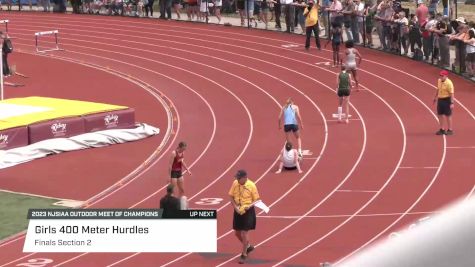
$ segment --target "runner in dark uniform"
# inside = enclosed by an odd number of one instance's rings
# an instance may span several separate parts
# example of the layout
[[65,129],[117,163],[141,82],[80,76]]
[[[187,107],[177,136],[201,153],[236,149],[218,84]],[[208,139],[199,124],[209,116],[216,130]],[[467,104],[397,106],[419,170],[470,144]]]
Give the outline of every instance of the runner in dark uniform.
[[179,191],[177,195],[180,197],[184,195],[184,189],[183,168],[191,175],[192,174],[186,164],[184,160],[184,152],[188,145],[184,142],[180,142],[176,150],[172,152],[172,155],[170,160],[169,171],[171,179],[170,178],[170,183],[174,185],[174,186],[178,186]]
[[341,67],[341,71],[337,76],[337,83],[338,85],[337,90],[337,94],[339,98],[338,115],[338,122],[341,122],[343,114],[342,105],[343,107],[343,102],[346,101],[345,107],[346,107],[345,115],[346,119],[345,122],[349,124],[349,99],[352,85],[351,76],[346,70],[346,66],[343,64]]
[[333,63],[332,67],[336,67],[340,62],[341,61],[340,56],[340,52],[339,47],[340,49],[340,45],[343,41],[342,32],[342,30],[339,23],[333,23],[332,26],[332,30],[331,28],[330,35],[331,35],[329,40],[325,46],[326,47],[331,40],[332,45],[333,57]]

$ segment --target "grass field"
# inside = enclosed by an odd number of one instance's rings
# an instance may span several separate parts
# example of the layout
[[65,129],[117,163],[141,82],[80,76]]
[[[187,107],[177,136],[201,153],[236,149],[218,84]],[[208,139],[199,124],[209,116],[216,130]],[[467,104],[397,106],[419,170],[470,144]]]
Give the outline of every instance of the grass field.
[[0,192],[0,240],[26,229],[28,225],[27,214],[29,208],[60,208],[62,207],[52,205],[60,200],[55,199],[36,197],[18,194],[4,192]]

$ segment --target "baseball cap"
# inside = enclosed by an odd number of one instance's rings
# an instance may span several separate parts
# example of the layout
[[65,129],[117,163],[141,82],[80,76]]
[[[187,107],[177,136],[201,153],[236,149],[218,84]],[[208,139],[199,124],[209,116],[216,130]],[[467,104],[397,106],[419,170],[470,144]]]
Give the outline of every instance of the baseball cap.
[[456,21],[461,23],[466,24],[466,21],[464,17],[460,17],[456,19]]
[[443,71],[440,71],[439,75],[442,76],[448,76],[449,74],[450,73],[446,70],[441,70]]
[[236,179],[246,178],[247,176],[247,172],[245,170],[241,169],[242,170],[238,170],[235,176]]

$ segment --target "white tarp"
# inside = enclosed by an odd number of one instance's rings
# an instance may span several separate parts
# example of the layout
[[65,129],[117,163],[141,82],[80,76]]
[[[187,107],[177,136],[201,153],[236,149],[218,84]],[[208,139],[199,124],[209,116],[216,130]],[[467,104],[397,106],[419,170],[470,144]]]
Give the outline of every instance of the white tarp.
[[118,144],[142,139],[159,133],[159,129],[146,124],[137,124],[135,129],[117,129],[100,131],[83,134],[68,138],[60,138],[45,140],[23,147],[16,148],[8,150],[0,150],[0,169],[10,167],[19,164],[27,162],[50,155],[64,152],[84,149],[102,147],[114,144]]
[[432,267],[471,267],[475,266],[475,233],[474,229],[475,223],[475,196],[470,199],[459,202],[441,211],[422,223],[415,225],[404,231],[392,238],[387,238],[375,245],[364,250],[343,262],[334,266],[349,267]]

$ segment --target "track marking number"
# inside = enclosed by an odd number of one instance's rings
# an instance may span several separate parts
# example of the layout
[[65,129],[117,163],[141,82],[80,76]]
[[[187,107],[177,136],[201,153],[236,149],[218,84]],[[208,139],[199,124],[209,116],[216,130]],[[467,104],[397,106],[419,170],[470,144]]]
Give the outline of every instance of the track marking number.
[[202,205],[216,205],[220,204],[223,200],[222,198],[203,198],[196,202],[195,203],[195,204]]
[[53,262],[53,260],[52,259],[44,258],[37,258],[33,259],[29,259],[26,263],[22,263],[15,265],[17,266],[34,267],[42,267],[47,265],[48,264]]

